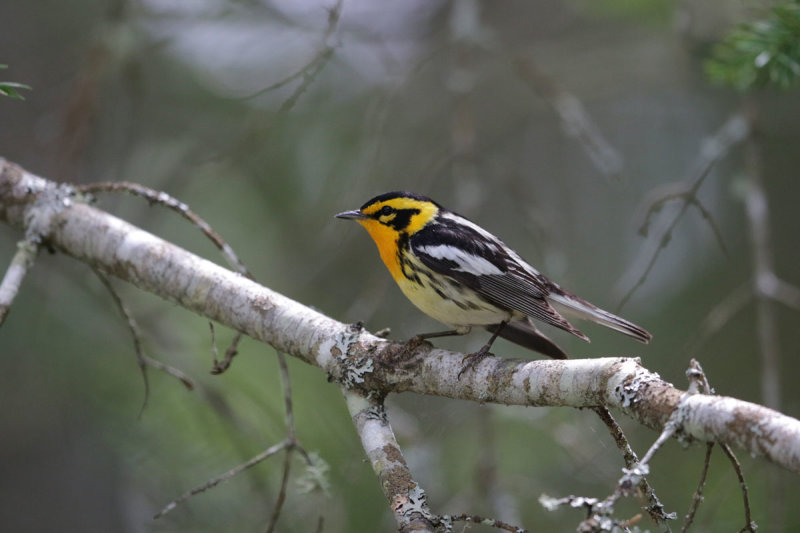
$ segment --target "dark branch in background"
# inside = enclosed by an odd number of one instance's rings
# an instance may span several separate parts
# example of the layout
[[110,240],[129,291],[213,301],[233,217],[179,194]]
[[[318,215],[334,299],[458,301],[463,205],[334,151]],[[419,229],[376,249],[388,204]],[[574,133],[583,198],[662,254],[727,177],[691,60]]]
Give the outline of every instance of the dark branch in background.
[[[487,526],[500,530],[508,531],[514,533],[527,533],[529,530],[506,523],[499,520],[473,515],[462,514],[460,515],[446,515],[441,517],[441,521],[448,526],[458,522],[463,522]],[[466,525],[464,531],[467,531]]]
[[171,511],[180,504],[195,495],[210,489],[230,479],[245,470],[274,455],[280,451],[287,448],[290,444],[287,439],[270,447],[248,461],[234,468],[215,478],[211,479],[204,483],[186,492],[168,504],[160,511],[154,515],[154,519],[159,519]]
[[254,279],[251,274],[230,245],[203,219],[191,210],[188,205],[164,192],[155,190],[135,183],[121,181],[119,182],[102,182],[74,185],[75,190],[81,193],[88,194],[119,192],[124,192],[145,199],[152,205],[159,205],[167,208],[175,212],[196,226],[220,251],[232,269],[244,275],[250,279]]
[[[684,203],[697,208],[701,215],[712,231],[722,251],[727,255],[728,251],[723,238],[721,230],[714,220],[713,215],[702,205],[696,195],[703,180],[692,184],[681,182],[670,184],[656,189],[648,196],[657,198],[650,203],[643,221],[639,229],[639,234],[645,237],[650,233],[653,218],[661,212],[665,205],[675,200],[683,200]],[[669,189],[662,194],[662,189]],[[673,189],[679,189],[674,192]]]
[[691,504],[688,512],[685,518],[685,522],[681,530],[681,533],[687,533],[692,524],[698,508],[700,504],[704,499],[703,492],[710,464],[711,455],[715,444],[713,443],[707,443],[703,466],[698,486],[693,495]]
[[188,390],[193,390],[195,386],[193,381],[181,371],[177,369],[147,357],[142,351],[141,335],[137,323],[106,275],[96,268],[92,268],[94,272],[108,292],[116,306],[125,319],[130,332],[138,365],[145,388],[145,392],[139,415],[140,417],[146,408],[149,396],[150,388],[147,372],[147,367],[150,366],[159,370],[163,371],[181,381]]
[[336,48],[329,42],[338,25],[341,14],[343,0],[337,0],[336,4],[328,10],[328,25],[321,39],[321,46],[317,53],[303,66],[295,72],[285,78],[240,99],[245,100],[252,99],[280,88],[299,79],[303,79],[301,83],[281,105],[279,111],[284,112],[288,111],[294,106],[296,102],[314,81],[330,60]]
[[[220,251],[231,267],[249,279],[255,279],[230,245],[203,219],[191,210],[188,205],[163,192],[154,190],[134,183],[124,182],[105,182],[81,185],[75,188],[81,193],[90,194],[101,192],[125,192],[146,199],[149,203],[165,207],[177,213],[198,228]],[[309,465],[311,460],[303,447],[297,441],[292,405],[289,375],[284,355],[278,351],[278,359],[281,371],[280,375],[284,391],[287,437],[283,444],[286,451],[283,466],[283,474],[278,498],[267,528],[267,533],[273,532],[285,500],[291,465],[291,458],[294,451],[299,451]],[[135,321],[104,274],[95,270],[98,276],[109,291],[117,306],[125,317],[132,335],[135,349],[145,385],[145,398],[142,409],[146,406],[149,390],[149,384],[146,372],[146,366],[151,366],[165,371],[182,380],[189,389],[193,388],[193,383],[181,372],[149,358],[142,353],[139,331]],[[237,346],[243,334],[237,332],[222,361],[218,361],[214,324],[209,321],[213,359],[212,374],[220,374],[228,368],[237,352]],[[190,491],[168,505],[157,517],[172,509],[179,503],[197,493],[208,489],[238,472],[235,468],[221,477]],[[272,455],[271,448],[245,464],[251,466]]]
[[[678,194],[674,198],[682,200],[682,205],[670,222],[666,223],[663,230],[652,239],[656,247],[643,270],[621,300],[617,310],[621,310],[630,299],[639,287],[643,285],[655,265],[660,254],[667,246],[677,225],[690,206],[700,204],[695,196],[717,162],[726,156],[732,147],[746,139],[750,129],[749,121],[738,112],[730,117],[712,137],[705,141],[698,156],[684,181],[688,185],[686,192]],[[660,209],[664,202],[661,198],[654,200],[647,210],[646,222],[649,221],[651,211]],[[623,278],[622,283],[627,284],[624,280],[632,276],[634,272],[630,271]],[[649,230],[648,224],[642,227]],[[642,251],[647,251],[647,247],[643,247]],[[713,230],[717,236],[717,229]],[[700,212],[705,214],[705,209]],[[712,223],[712,229],[716,227]]]
[[[145,199],[152,205],[159,205],[167,208],[177,213],[198,228],[219,250],[231,268],[254,281],[254,278],[230,245],[203,219],[191,210],[188,205],[164,192],[155,190],[135,183],[125,182],[99,182],[74,186],[76,190],[85,194],[90,194],[116,192],[125,192]],[[220,363],[215,356],[211,374],[220,374],[229,368],[233,358],[238,352],[237,348],[242,336],[241,332],[237,332],[226,350],[224,359]]]
[[[606,407],[599,406],[593,409],[608,428],[611,435],[623,455],[625,466],[629,470],[634,468],[639,461],[638,457],[631,447],[621,428]],[[656,524],[664,524],[671,517],[664,512],[664,506],[656,495],[654,490],[645,477],[643,476],[638,485],[644,496],[647,501],[647,505],[645,509]]]
[[293,411],[292,393],[289,373],[285,355],[278,350],[277,356],[284,396],[285,416],[285,423],[289,445],[286,450],[284,459],[282,479],[278,498],[267,528],[267,533],[273,532],[285,500],[290,472],[291,460],[292,452],[297,451],[302,455],[308,465],[312,466],[312,461],[305,449],[297,443],[296,430]]
[[749,490],[744,478],[740,463],[728,445],[724,444],[721,444],[721,448],[732,464],[737,476],[742,493],[743,503],[745,514],[745,524],[739,531],[740,533],[745,531],[756,532],[757,526],[752,519],[749,498]]
[[[742,493],[746,524],[739,532],[749,531],[755,533],[757,526],[752,519],[748,490],[740,464],[734,453],[726,443],[718,443],[730,461],[739,481]],[[688,391],[691,394],[703,393],[708,394],[714,394],[715,392],[701,366],[697,360],[692,359],[686,374],[690,384]],[[688,531],[699,505],[703,501],[702,493],[710,463],[710,459],[715,443],[709,442],[707,446],[701,478],[693,497],[692,505],[686,517],[686,521],[682,529],[682,533]]]

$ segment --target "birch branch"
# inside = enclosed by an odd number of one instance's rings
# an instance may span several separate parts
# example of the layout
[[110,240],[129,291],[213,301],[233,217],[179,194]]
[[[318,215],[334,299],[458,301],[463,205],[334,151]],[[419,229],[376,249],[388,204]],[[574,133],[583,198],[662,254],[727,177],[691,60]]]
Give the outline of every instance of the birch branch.
[[600,405],[619,408],[624,414],[660,432],[669,419],[676,422],[676,436],[707,442],[719,441],[762,457],[800,475],[800,421],[770,409],[729,397],[684,393],[628,357],[575,360],[517,360],[488,357],[458,379],[464,355],[423,345],[399,361],[403,345],[387,341],[354,327],[337,321],[250,280],[180,248],[111,215],[80,202],[69,187],[39,178],[0,158],[0,219],[21,230],[35,231],[45,243],[84,262],[205,317],[249,335],[329,373],[340,385],[369,399],[395,392],[408,392],[511,405],[590,407]]
[[32,266],[38,253],[39,248],[38,244],[28,239],[20,241],[17,245],[17,250],[0,284],[0,327],[3,324],[10,310],[10,308],[20,288],[25,277]]

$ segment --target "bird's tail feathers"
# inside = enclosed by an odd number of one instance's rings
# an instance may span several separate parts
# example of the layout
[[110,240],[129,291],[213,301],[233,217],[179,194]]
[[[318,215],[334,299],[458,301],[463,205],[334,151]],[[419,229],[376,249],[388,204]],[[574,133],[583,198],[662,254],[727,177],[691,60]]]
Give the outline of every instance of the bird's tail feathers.
[[558,311],[566,315],[588,320],[625,334],[637,340],[646,344],[652,339],[652,335],[644,329],[631,322],[619,317],[559,288],[558,291],[552,291],[548,296],[548,300],[555,305]]
[[[544,334],[539,331],[530,319],[524,317],[524,319],[508,323],[499,331],[498,336],[502,337],[509,341],[524,347],[543,354],[555,359],[567,359],[568,357],[566,353]],[[485,326],[487,330],[495,333],[502,326],[499,324]]]

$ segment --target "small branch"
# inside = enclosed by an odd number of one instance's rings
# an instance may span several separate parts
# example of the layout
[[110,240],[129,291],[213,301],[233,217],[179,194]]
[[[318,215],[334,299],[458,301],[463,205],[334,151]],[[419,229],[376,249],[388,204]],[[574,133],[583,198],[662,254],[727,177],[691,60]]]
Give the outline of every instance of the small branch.
[[279,495],[272,513],[266,532],[271,533],[273,532],[285,501],[290,472],[292,452],[299,451],[303,456],[308,464],[312,464],[311,460],[306,451],[297,443],[296,434],[296,428],[294,420],[292,396],[291,386],[289,373],[285,355],[281,352],[277,352],[277,356],[280,370],[281,381],[284,395],[285,413],[285,421],[287,433],[287,441],[291,443],[287,448],[284,459],[282,477]]
[[429,509],[424,491],[413,478],[390,426],[382,401],[370,396],[365,396],[354,390],[343,387],[343,391],[350,414],[368,458],[380,482],[381,487],[389,503],[400,531],[426,531],[431,533],[435,532],[435,524],[438,520]]
[[[739,462],[734,453],[727,444],[721,443],[720,446],[733,465],[742,490],[746,524],[739,532],[748,531],[755,533],[757,526],[752,520],[747,485]],[[707,394],[715,394],[698,360],[692,359],[686,374],[690,381],[689,394],[697,394],[701,390]],[[700,482],[693,499],[693,503],[682,531],[687,531],[693,519],[697,507],[702,499],[702,490],[709,466],[709,462],[714,443],[708,443],[704,467]]]
[[713,216],[705,207],[696,196],[697,190],[691,185],[684,182],[679,182],[660,187],[654,190],[650,196],[655,198],[650,201],[639,230],[639,234],[646,237],[649,234],[654,217],[661,212],[664,206],[671,201],[682,200],[684,203],[697,208],[703,218],[709,225],[720,247],[727,256],[728,252],[722,233]]
[[[76,186],[76,190],[86,194],[95,194],[99,192],[125,192],[145,199],[151,204],[161,205],[177,213],[198,228],[219,250],[228,263],[230,267],[250,279],[255,279],[230,245],[203,219],[191,210],[188,205],[162,191],[158,191],[135,183],[125,182],[99,182]],[[222,362],[218,362],[215,355],[211,373],[215,375],[221,374],[229,368],[233,358],[238,352],[237,348],[242,336],[241,332],[237,332],[226,351]],[[210,323],[213,337],[213,326]],[[214,343],[214,349],[216,354],[216,347]]]
[[[664,229],[653,241],[656,247],[643,270],[623,297],[617,309],[622,309],[639,287],[643,285],[655,265],[660,254],[666,247],[671,239],[672,234],[678,223],[688,209],[693,203],[691,199],[696,198],[697,193],[705,180],[710,174],[716,163],[726,156],[732,147],[746,139],[750,131],[750,125],[746,118],[738,113],[728,119],[711,138],[705,141],[693,165],[685,182],[690,185],[683,197],[683,203],[671,221],[665,224]],[[631,272],[624,277],[630,277]]]
[[464,522],[486,526],[501,530],[508,531],[514,533],[528,533],[527,529],[509,524],[495,519],[487,518],[474,515],[460,514],[462,515],[446,515],[441,517],[441,521],[446,524],[451,526],[453,523],[460,522]]
[[[626,468],[631,470],[639,461],[635,452],[631,447],[620,426],[613,417],[608,409],[604,407],[595,407],[593,409],[608,428],[611,435],[623,455]],[[645,477],[642,477],[639,486],[648,503],[646,507],[647,512],[656,524],[661,524],[670,518],[664,511],[664,506],[656,495],[654,490]]]
[[219,249],[231,268],[253,280],[253,278],[246,267],[229,244],[203,219],[191,210],[188,205],[162,191],[158,191],[135,183],[121,181],[119,182],[100,182],[77,185],[75,189],[80,192],[90,194],[116,192],[125,192],[145,199],[151,204],[161,205],[175,212],[193,224]]
[[694,520],[699,504],[704,500],[703,496],[703,492],[710,464],[711,455],[714,447],[714,443],[707,443],[703,467],[697,489],[693,495],[691,504],[688,512],[685,518],[685,522],[681,530],[681,533],[687,533]]
[[145,393],[139,414],[140,418],[146,407],[149,397],[150,387],[147,372],[147,367],[151,366],[172,376],[181,381],[188,390],[194,390],[194,383],[189,377],[179,370],[145,356],[142,349],[141,337],[137,323],[106,275],[96,268],[92,268],[94,272],[103,285],[107,290],[117,308],[125,319],[131,336],[138,365],[143,381],[145,389]]
[[17,246],[17,250],[0,284],[0,327],[4,323],[13,302],[29,269],[33,266],[36,257],[38,253],[39,245],[31,240],[26,239],[18,242]]
[[292,445],[287,439],[274,445],[242,464],[228,471],[223,474],[204,483],[186,492],[168,504],[154,516],[154,519],[159,519],[171,511],[186,500],[197,494],[205,491],[218,485],[223,482],[227,481],[241,472],[253,466]]
[[746,524],[739,532],[747,531],[756,532],[757,526],[752,519],[748,491],[748,487],[745,481],[741,466],[739,462],[729,446],[725,444],[721,444],[724,453],[729,458],[736,473],[742,492],[743,502],[745,513],[745,518]]
[[337,0],[336,4],[328,10],[328,24],[321,40],[321,47],[311,60],[295,72],[285,78],[241,99],[246,100],[252,99],[282,87],[301,78],[301,83],[285,101],[281,104],[279,112],[285,112],[291,109],[299,98],[308,88],[327,64],[333,55],[335,48],[328,42],[336,29],[341,15],[343,0]]

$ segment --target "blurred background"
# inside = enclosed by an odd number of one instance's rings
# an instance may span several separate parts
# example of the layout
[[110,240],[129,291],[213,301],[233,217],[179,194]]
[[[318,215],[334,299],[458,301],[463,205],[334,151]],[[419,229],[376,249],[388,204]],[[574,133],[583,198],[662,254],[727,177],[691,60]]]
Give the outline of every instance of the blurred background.
[[[552,333],[572,356],[639,356],[646,367],[684,389],[689,358],[698,359],[718,393],[773,406],[800,417],[798,307],[800,116],[799,92],[768,89],[744,93],[710,83],[704,67],[713,47],[738,22],[764,16],[765,2],[734,0],[405,1],[329,0],[95,0],[0,2],[0,77],[32,86],[24,101],[0,98],[0,155],[50,179],[79,183],[127,180],[165,191],[187,203],[231,244],[261,283],[344,322],[363,321],[371,331],[391,326],[391,338],[400,340],[442,327],[412,307],[395,287],[363,229],[331,217],[385,191],[405,189],[427,194],[497,234],[543,272],[574,292],[647,328],[655,338],[647,347],[599,327],[584,326],[592,344]],[[275,351],[246,338],[227,373],[211,376],[212,340],[205,320],[117,281],[113,283],[140,325],[146,354],[184,371],[199,385],[190,393],[175,379],[150,369],[147,401],[126,323],[97,277],[85,266],[61,254],[43,252],[0,331],[2,409],[0,413],[0,529],[7,531],[211,532],[264,530],[278,496],[283,458],[276,456],[156,520],[151,517],[168,501],[284,439],[283,402]],[[412,469],[436,513],[488,515],[539,531],[573,531],[584,512],[564,509],[549,513],[537,503],[541,494],[605,497],[613,491],[623,460],[594,413],[567,409],[497,407],[407,394],[387,399],[388,414]],[[276,531],[391,531],[396,527],[336,387],[317,369],[289,360],[299,441],[328,465],[322,484],[295,457],[287,497]],[[789,505],[800,492],[800,478],[740,453],[755,519],[763,531],[798,531],[800,517]],[[705,447],[670,442],[653,459],[650,481],[668,511],[685,516],[700,476]],[[123,195],[102,195],[99,206],[209,259],[223,263],[215,248],[176,214]],[[736,531],[744,525],[741,491],[728,461],[718,450],[713,456],[704,499],[692,531]],[[619,416],[637,453],[643,454],[658,435]],[[437,341],[436,345],[467,352],[485,343],[485,333]],[[0,260],[8,263],[22,234],[0,226]],[[754,285],[756,258],[782,282]],[[533,355],[500,340],[494,352],[507,358]],[[747,214],[760,191],[769,203],[762,217]],[[217,326],[215,344],[223,352],[234,333]],[[637,500],[618,504],[620,518],[639,513]],[[645,516],[639,527],[656,530]]]

